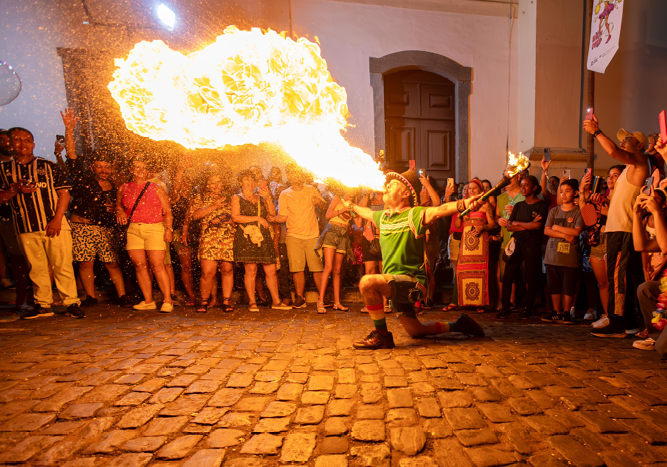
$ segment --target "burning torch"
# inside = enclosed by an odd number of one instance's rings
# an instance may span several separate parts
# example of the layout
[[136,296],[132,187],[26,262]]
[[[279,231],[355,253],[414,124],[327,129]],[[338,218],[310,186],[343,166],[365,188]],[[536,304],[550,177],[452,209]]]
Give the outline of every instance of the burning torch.
[[[530,160],[520,152],[518,156],[510,152],[509,153],[508,163],[506,173],[498,184],[493,188],[484,194],[481,198],[482,201],[486,201],[490,197],[499,195],[502,189],[510,184],[511,179],[519,173],[529,168],[530,166]],[[469,207],[459,215],[462,218],[469,214],[471,209]]]

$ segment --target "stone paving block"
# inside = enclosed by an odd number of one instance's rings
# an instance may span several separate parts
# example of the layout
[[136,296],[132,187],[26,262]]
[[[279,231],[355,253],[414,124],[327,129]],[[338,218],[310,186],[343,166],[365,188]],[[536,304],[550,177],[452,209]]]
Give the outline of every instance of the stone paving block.
[[[64,390],[35,406],[32,410],[36,412],[49,412],[58,411],[67,403],[75,400],[79,400],[79,402],[104,402],[102,401],[82,401],[78,399],[95,388],[91,386],[80,387],[74,386]],[[118,386],[123,388],[128,389],[124,386]]]
[[419,421],[419,417],[417,413],[414,409],[410,408],[400,408],[396,409],[391,409],[386,412],[385,420],[388,424],[389,427],[405,426],[409,426],[416,425]]
[[319,405],[326,404],[330,397],[330,393],[325,391],[307,391],[302,394],[301,399],[301,403],[308,405]]
[[0,462],[4,464],[7,463],[14,463],[25,462],[38,453],[44,451],[57,442],[58,442],[65,438],[61,436],[31,436],[21,441],[13,448],[0,454]]
[[237,445],[242,443],[246,435],[245,431],[233,429],[219,429],[212,432],[206,439],[205,444],[210,448],[223,448]]
[[172,459],[180,459],[187,456],[202,438],[202,435],[186,435],[177,438],[173,441],[161,448],[157,453],[157,458]]
[[464,446],[468,447],[486,444],[495,444],[500,442],[500,441],[494,432],[489,429],[484,429],[480,430],[459,430],[454,433],[461,443]]
[[473,398],[470,392],[464,391],[453,391],[451,392],[438,392],[438,397],[440,404],[443,408],[462,408],[469,407],[473,405]]
[[482,388],[476,388],[472,390],[472,395],[475,400],[481,402],[498,402],[502,400],[502,395],[498,391],[491,387],[484,387]]
[[351,368],[347,368],[345,369],[341,369],[337,370],[338,372],[338,380],[339,384],[353,384],[356,382],[356,378],[355,369]]
[[41,435],[66,435],[70,434],[79,429],[88,423],[85,421],[71,421],[69,422],[63,422],[54,424],[48,427],[40,432]]
[[522,419],[523,422],[539,433],[546,435],[552,435],[567,434],[569,430],[553,417],[542,415],[536,415],[534,416],[528,416]]
[[138,453],[136,454],[123,454],[110,460],[106,467],[143,467],[147,465],[153,457],[152,454],[146,453]]
[[284,417],[282,418],[266,418],[260,419],[253,429],[253,433],[277,433],[281,432],[286,431],[290,423],[291,419],[290,417]]
[[350,451],[351,456],[355,457],[356,464],[365,467],[388,467],[390,464],[390,456],[391,454],[389,446],[382,444],[384,445],[375,445],[353,446]]
[[333,388],[334,380],[333,376],[319,375],[321,376],[311,376],[308,381],[308,391],[331,391]]
[[348,399],[353,397],[357,394],[358,390],[358,386],[355,384],[337,384],[335,390],[334,397],[340,399]]
[[348,467],[348,460],[346,455],[321,455],[316,458],[315,467]]
[[229,410],[229,408],[224,408],[206,407],[201,410],[193,420],[194,423],[202,424],[207,425],[212,425],[217,423]]
[[165,378],[152,378],[139,385],[134,387],[133,391],[148,392],[152,393],[162,388],[169,381]]
[[300,433],[296,433],[288,434],[284,440],[280,458],[281,462],[305,462],[309,460],[315,447],[316,439],[316,433]]
[[293,401],[299,399],[303,390],[303,384],[287,383],[282,385],[279,389],[277,393],[277,399],[284,401]]
[[80,399],[77,398],[80,403],[96,403],[100,402],[104,403],[113,401],[130,390],[126,385],[108,384],[104,385],[98,386],[89,392],[88,392]]
[[243,390],[226,388],[223,388],[214,394],[212,398],[208,401],[207,405],[215,407],[231,407],[239,401],[243,395]]
[[266,434],[253,435],[254,436],[244,444],[240,452],[242,454],[256,454],[271,455],[278,454],[280,448],[283,442],[283,437]]
[[365,383],[361,385],[361,394],[364,404],[371,404],[377,402],[382,399],[383,395],[382,389],[382,385],[378,383]]
[[447,391],[452,391],[464,389],[464,387],[458,379],[451,377],[446,377],[435,377],[431,379],[431,382],[436,388]]
[[352,438],[359,441],[385,441],[385,425],[383,421],[377,420],[363,420],[355,422],[352,428],[351,435]]
[[56,417],[54,413],[44,414],[23,413],[25,414],[20,414],[0,424],[0,432],[12,432],[21,431],[25,432],[38,430],[45,425],[54,421]]
[[349,443],[347,437],[334,437],[326,437],[318,446],[318,452],[321,454],[342,454],[346,453],[349,449]]
[[177,399],[183,391],[183,388],[177,387],[172,388],[162,388],[155,394],[151,397],[150,402],[156,404],[165,404],[173,401]]
[[393,449],[400,451],[409,456],[413,456],[420,452],[423,449],[426,442],[426,437],[423,431],[418,427],[399,427],[390,429],[390,440]]
[[356,412],[356,418],[361,419],[370,419],[383,420],[385,417],[385,411],[382,406],[372,405],[358,405]]
[[667,444],[667,432],[657,428],[643,420],[628,419],[621,422],[630,428],[635,433],[647,440],[649,444],[653,445],[662,444]]
[[627,432],[627,428],[620,423],[612,420],[606,416],[596,411],[580,411],[582,412],[578,415],[595,428],[595,430],[601,433],[622,433]]
[[218,467],[221,465],[225,455],[225,450],[221,449],[203,449],[198,451],[184,463],[181,467]]
[[143,403],[147,399],[152,396],[150,393],[140,392],[130,392],[114,403],[114,405],[119,406],[137,406]]
[[159,414],[163,416],[173,416],[184,415],[188,416],[198,412],[206,403],[209,398],[209,395],[203,394],[194,394],[192,395],[182,396],[173,402],[166,404],[164,409]]
[[452,428],[444,419],[440,418],[435,418],[433,419],[429,419],[424,421],[423,426],[424,430],[430,437],[435,439],[444,438],[452,436],[453,432]]
[[485,446],[481,447],[470,448],[466,449],[466,453],[477,467],[486,467],[507,465],[512,464],[518,461],[517,457],[511,453],[492,447]]
[[296,404],[278,401],[274,401],[269,404],[266,408],[260,415],[262,417],[284,417],[291,414],[295,412],[297,407]]
[[252,373],[236,373],[232,374],[228,381],[226,386],[229,388],[244,388],[250,386],[252,383],[254,378]]
[[249,393],[254,394],[271,394],[275,392],[279,389],[279,383],[257,382],[249,391]]
[[600,467],[605,465],[604,460],[600,458],[597,454],[568,436],[553,436],[548,438],[548,443],[572,463],[578,466],[585,467]]
[[356,402],[348,399],[341,399],[332,401],[328,405],[328,416],[345,416],[350,415]]
[[58,418],[63,419],[68,419],[89,418],[94,416],[105,404],[99,403],[95,403],[93,404],[73,404],[68,407],[63,411],[58,414]]
[[463,448],[457,440],[450,438],[448,439],[438,439],[434,440],[434,457],[438,460],[440,464],[445,466],[468,467],[473,467],[472,463],[467,456]]
[[321,423],[324,415],[325,407],[320,405],[314,405],[312,406],[299,408],[297,411],[297,414],[294,420],[295,424],[309,425]]
[[156,415],[164,406],[161,404],[147,404],[132,410],[124,415],[116,425],[120,428],[136,428],[144,425]]
[[348,432],[349,430],[350,419],[346,417],[331,417],[326,420],[324,427],[324,436],[337,436],[342,435]]
[[454,430],[463,429],[486,428],[487,426],[477,410],[473,408],[451,408],[447,409],[443,409],[444,415],[447,420]]
[[143,437],[132,439],[127,442],[121,446],[121,449],[128,451],[137,452],[153,452],[160,448],[167,440],[167,436],[160,436],[156,437]]
[[497,423],[511,422],[516,420],[516,417],[510,412],[509,408],[502,404],[492,403],[486,404],[477,404],[476,406],[479,411],[487,418],[492,422]]
[[519,397],[517,398],[511,398],[507,400],[507,402],[513,411],[519,415],[525,416],[538,414],[542,413],[542,409],[539,408],[531,399],[523,397]]
[[218,426],[222,427],[235,428],[249,428],[254,425],[257,418],[256,416],[250,413],[244,413],[230,412],[221,418]]
[[90,454],[103,453],[111,453],[115,451],[115,449],[129,440],[136,437],[139,434],[133,430],[114,430],[105,434],[100,441],[88,447],[84,452]]
[[439,405],[436,399],[431,397],[432,398],[422,398],[416,405],[418,411],[420,416],[430,418],[441,417],[442,413]]
[[269,397],[243,397],[234,407],[234,411],[245,412],[259,412],[265,409],[269,401]]
[[209,393],[215,392],[218,389],[222,382],[215,380],[206,380],[203,379],[196,381],[187,387],[184,394]]
[[143,434],[146,436],[161,436],[168,435],[180,431],[184,425],[188,422],[188,417],[184,416],[180,416],[176,417],[163,417],[152,420],[148,425],[145,432]]

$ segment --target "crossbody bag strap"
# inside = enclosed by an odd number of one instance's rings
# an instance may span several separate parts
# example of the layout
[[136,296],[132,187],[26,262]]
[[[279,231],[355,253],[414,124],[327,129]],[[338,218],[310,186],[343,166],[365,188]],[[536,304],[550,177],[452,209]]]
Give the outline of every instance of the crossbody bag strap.
[[151,183],[152,182],[147,182],[140,193],[132,209],[129,217],[128,218],[128,225],[131,221],[131,219],[142,197],[147,190]]

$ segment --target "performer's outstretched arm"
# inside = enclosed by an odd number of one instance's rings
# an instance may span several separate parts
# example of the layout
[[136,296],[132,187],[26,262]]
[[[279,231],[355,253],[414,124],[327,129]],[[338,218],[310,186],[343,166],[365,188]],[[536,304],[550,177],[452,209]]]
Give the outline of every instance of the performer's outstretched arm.
[[454,201],[443,204],[437,207],[431,207],[424,210],[424,224],[429,225],[434,221],[440,218],[454,215],[457,212],[463,212],[467,207],[473,206],[472,210],[478,210],[483,203],[478,200],[484,195],[480,194],[473,197],[463,200]]

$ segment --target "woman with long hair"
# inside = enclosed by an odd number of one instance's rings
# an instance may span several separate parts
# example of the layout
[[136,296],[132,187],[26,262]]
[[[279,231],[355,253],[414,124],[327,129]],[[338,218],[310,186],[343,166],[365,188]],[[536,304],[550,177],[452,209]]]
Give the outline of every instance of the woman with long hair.
[[157,308],[153,298],[152,282],[148,269],[149,263],[164,298],[160,311],[167,313],[173,311],[173,303],[170,291],[170,285],[164,262],[167,243],[172,241],[173,221],[169,197],[165,190],[158,185],[147,180],[149,175],[146,162],[139,157],[135,157],[131,164],[132,180],[120,187],[117,194],[116,209],[117,222],[121,225],[128,224],[126,249],[135,267],[137,279],[144,298],[141,302],[132,308],[139,310],[152,310]]
[[276,255],[270,225],[275,216],[275,209],[271,193],[266,186],[260,187],[256,195],[255,191],[258,187],[258,182],[254,174],[249,170],[243,170],[237,177],[242,191],[232,197],[232,220],[237,224],[234,241],[234,261],[244,264],[245,272],[244,283],[249,302],[248,308],[249,312],[259,312],[255,297],[257,270],[257,265],[262,264],[265,273],[267,286],[272,298],[271,309],[286,310],[292,310],[291,306],[285,304],[280,300],[276,270]]
[[[317,243],[316,250],[323,250],[324,262],[324,268],[320,283],[320,294],[317,304],[317,311],[321,314],[326,313],[324,302],[329,276],[333,273],[334,310],[348,311],[349,309],[341,304],[340,297],[341,270],[343,261],[346,256],[353,258],[349,227],[353,219],[350,208],[345,206],[337,194],[330,203],[325,216],[328,222]],[[345,201],[356,202],[356,196],[352,191],[348,191],[344,196]],[[354,216],[354,222],[357,227],[361,227],[362,219],[358,216]]]
[[[463,218],[463,230],[457,266],[457,293],[459,307],[475,307],[480,313],[485,311],[489,305],[489,231],[495,227],[495,212],[491,204],[487,202],[476,211],[472,211]],[[474,179],[469,183],[468,190],[469,196],[475,196],[484,193],[482,181]]]
[[201,220],[201,232],[198,253],[201,268],[200,289],[201,301],[196,311],[203,313],[207,312],[212,302],[212,295],[213,282],[218,268],[220,268],[223,297],[223,312],[233,312],[231,297],[233,286],[233,264],[234,258],[233,251],[235,227],[231,214],[230,186],[225,183],[229,178],[229,173],[220,170],[216,167],[210,169],[204,179],[200,195],[196,196],[191,206],[192,220]]
[[[511,313],[511,296],[512,286],[519,271],[521,264],[525,262],[525,278],[527,285],[526,306],[519,316],[520,319],[529,319],[534,312],[533,308],[537,294],[542,286],[542,261],[541,248],[543,232],[548,213],[548,207],[547,202],[538,198],[541,188],[536,177],[529,175],[521,180],[520,190],[525,200],[517,203],[514,207],[509,219],[499,218],[498,223],[512,234],[512,238],[505,251],[509,256],[506,265],[502,283],[502,307],[497,317],[503,319],[510,317]],[[510,247],[510,243],[514,243],[513,252]]]

